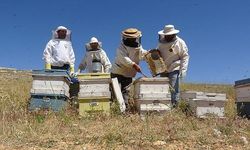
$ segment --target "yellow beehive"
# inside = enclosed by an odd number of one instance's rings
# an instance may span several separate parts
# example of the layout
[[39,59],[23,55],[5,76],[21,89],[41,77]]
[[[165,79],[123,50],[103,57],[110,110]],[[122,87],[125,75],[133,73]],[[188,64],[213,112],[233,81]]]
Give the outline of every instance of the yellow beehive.
[[80,84],[80,89],[78,94],[79,108],[79,114],[83,116],[90,113],[94,113],[98,112],[108,114],[110,113],[110,101],[111,97],[110,86],[111,79],[109,73],[84,73],[78,75],[78,79]]
[[83,116],[90,113],[98,113],[98,112],[107,114],[108,116],[110,113],[110,99],[108,98],[103,97],[103,98],[98,97],[96,98],[90,97],[92,98],[89,98],[79,99],[79,113],[82,117]]

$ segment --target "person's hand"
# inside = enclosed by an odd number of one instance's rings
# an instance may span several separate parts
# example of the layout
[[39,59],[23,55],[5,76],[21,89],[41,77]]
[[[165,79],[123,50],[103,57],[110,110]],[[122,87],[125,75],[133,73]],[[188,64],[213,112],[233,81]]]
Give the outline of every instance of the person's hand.
[[75,72],[71,72],[70,75],[71,78],[74,78],[78,76],[78,72],[74,73]]
[[134,62],[133,67],[137,72],[141,72],[141,69],[139,65],[135,63]]

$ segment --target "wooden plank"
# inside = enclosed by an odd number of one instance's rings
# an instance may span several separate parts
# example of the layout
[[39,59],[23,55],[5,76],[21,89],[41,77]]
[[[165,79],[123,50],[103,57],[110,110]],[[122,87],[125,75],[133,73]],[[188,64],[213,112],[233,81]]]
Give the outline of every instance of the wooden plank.
[[121,112],[125,112],[126,107],[125,104],[121,91],[117,78],[112,78],[112,84],[113,90],[115,94],[116,98],[118,101],[120,106],[120,110]]

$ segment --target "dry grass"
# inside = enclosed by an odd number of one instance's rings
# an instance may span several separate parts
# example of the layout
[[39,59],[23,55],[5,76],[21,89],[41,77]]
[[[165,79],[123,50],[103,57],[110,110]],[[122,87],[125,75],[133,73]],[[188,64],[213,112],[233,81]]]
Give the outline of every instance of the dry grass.
[[172,111],[163,116],[148,116],[143,122],[138,115],[123,116],[121,115],[103,116],[101,115],[89,117],[79,117],[74,111],[69,110],[55,114],[51,112],[37,113],[31,113],[27,112],[27,105],[29,97],[29,92],[32,80],[30,74],[12,73],[2,73],[0,76],[0,137],[0,149],[51,149],[250,149],[250,121],[237,117],[235,112],[233,87],[229,85],[216,85],[188,84],[182,85],[182,89],[195,90],[213,92],[226,92],[229,100],[226,106],[226,113],[227,117],[223,119],[213,118],[203,119],[199,119],[192,116],[187,116],[179,110]]

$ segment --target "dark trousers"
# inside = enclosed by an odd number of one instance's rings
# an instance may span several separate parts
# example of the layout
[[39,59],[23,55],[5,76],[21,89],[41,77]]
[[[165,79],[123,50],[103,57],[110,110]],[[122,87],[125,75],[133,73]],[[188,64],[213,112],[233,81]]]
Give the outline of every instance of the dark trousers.
[[51,66],[51,69],[55,69],[66,70],[68,71],[70,69],[70,65],[69,64],[65,64],[61,67],[55,66]]
[[126,107],[128,106],[128,102],[129,92],[127,89],[127,88],[132,82],[132,78],[130,77],[125,77],[121,75],[117,74],[115,74],[111,73],[111,78],[117,78],[119,83],[121,86],[121,90],[124,100],[124,101],[126,105]]

